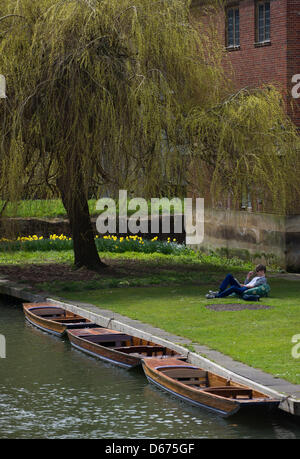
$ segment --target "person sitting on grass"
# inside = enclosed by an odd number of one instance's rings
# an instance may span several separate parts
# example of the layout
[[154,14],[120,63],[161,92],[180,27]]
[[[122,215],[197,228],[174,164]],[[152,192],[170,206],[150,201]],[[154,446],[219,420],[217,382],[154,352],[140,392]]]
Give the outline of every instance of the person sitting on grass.
[[209,299],[214,298],[221,298],[226,297],[235,292],[238,295],[243,295],[247,289],[256,287],[263,284],[267,284],[266,275],[266,266],[261,264],[256,266],[255,271],[251,271],[248,273],[244,284],[241,284],[230,274],[227,275],[221,284],[218,292],[210,291],[205,297]]

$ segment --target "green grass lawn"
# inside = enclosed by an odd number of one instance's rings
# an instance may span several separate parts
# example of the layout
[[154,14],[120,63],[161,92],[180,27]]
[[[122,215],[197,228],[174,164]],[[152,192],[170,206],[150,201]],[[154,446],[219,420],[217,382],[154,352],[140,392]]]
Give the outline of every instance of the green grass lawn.
[[[8,203],[5,209],[4,216],[9,217],[32,218],[47,218],[66,217],[66,212],[61,200],[62,199],[53,199],[43,200],[37,199],[35,200],[23,200],[16,203]],[[96,208],[97,199],[91,199],[88,201],[90,214],[95,216],[102,212],[99,212]],[[175,212],[180,213],[182,212],[182,207],[179,203],[175,208],[171,207],[170,212],[171,214]],[[128,215],[134,214],[135,210],[128,210]],[[149,200],[148,205],[148,210],[150,214],[151,204]],[[4,202],[0,200],[0,210],[3,206]],[[118,213],[118,203],[116,203],[116,209]]]
[[[49,218],[66,217],[66,211],[61,200],[62,199],[55,199],[43,200],[37,199],[35,200],[23,200],[16,203],[8,203],[6,207],[3,215],[6,217],[31,218]],[[99,213],[96,209],[96,200],[92,198],[89,202],[89,207],[91,214],[95,215]],[[0,210],[4,204],[4,202],[0,200]]]
[[[17,203],[8,203],[5,209],[4,216],[7,217],[32,218],[47,218],[66,217],[66,212],[63,205],[61,200],[59,199],[42,200],[36,199],[38,200],[24,200]],[[93,199],[93,201],[89,202],[90,209],[94,209],[95,204]],[[4,202],[0,200],[0,208],[2,208]]]
[[136,319],[189,339],[194,343],[206,345],[223,353],[229,355],[234,359],[282,378],[294,383],[300,383],[300,371],[299,360],[292,357],[292,336],[300,333],[300,286],[298,282],[278,279],[272,279],[271,283],[272,287],[271,297],[261,299],[261,304],[270,305],[271,309],[214,312],[204,306],[211,303],[221,303],[244,302],[240,300],[207,300],[204,296],[208,289],[216,285],[198,286],[190,285],[155,287],[96,289],[78,291],[54,290],[67,299],[91,303],[102,308],[111,310],[131,318]]
[[0,252],[0,265],[22,265],[36,263],[42,264],[49,263],[68,263],[72,264],[74,261],[74,256],[73,251],[69,250],[63,251],[48,250],[50,251],[14,251]]

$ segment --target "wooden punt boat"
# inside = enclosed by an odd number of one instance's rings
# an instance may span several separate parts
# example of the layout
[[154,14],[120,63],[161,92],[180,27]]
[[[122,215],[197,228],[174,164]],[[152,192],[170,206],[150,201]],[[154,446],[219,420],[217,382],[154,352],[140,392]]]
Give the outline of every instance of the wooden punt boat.
[[234,414],[242,408],[250,407],[253,408],[263,407],[274,408],[281,402],[263,393],[225,378],[182,361],[172,358],[162,361],[155,358],[144,359],[142,363],[144,372],[149,382],[189,403],[199,407],[205,407],[225,417],[229,416]]
[[88,326],[97,327],[97,325],[89,320],[79,315],[73,313],[64,309],[60,306],[53,303],[44,302],[46,303],[23,303],[23,310],[26,318],[30,323],[39,328],[50,333],[60,336],[64,335],[67,329],[71,328],[90,327]]
[[129,370],[141,364],[142,359],[155,356],[161,362],[163,358],[175,356],[179,359],[185,357],[179,355],[173,350],[146,340],[139,338],[114,330],[102,328],[87,328],[89,329],[71,330],[66,330],[72,346],[91,355]]

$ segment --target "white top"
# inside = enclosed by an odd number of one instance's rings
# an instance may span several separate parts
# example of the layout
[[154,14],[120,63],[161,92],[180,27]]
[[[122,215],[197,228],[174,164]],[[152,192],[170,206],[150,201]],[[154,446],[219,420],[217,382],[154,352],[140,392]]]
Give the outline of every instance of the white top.
[[[248,287],[255,287],[256,285],[258,280],[260,280],[264,279],[264,277],[258,276],[257,276],[253,278],[250,282],[245,285]],[[263,283],[265,282],[261,282],[259,283]]]

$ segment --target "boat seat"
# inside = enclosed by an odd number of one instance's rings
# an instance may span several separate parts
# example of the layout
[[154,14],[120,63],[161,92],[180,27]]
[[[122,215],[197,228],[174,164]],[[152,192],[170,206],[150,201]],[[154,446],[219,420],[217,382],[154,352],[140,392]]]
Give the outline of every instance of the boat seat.
[[192,377],[199,376],[197,377],[205,376],[207,375],[207,371],[199,369],[186,367],[183,366],[182,368],[178,367],[170,368],[166,367],[160,371],[169,376],[176,377]]
[[160,346],[152,345],[154,346],[148,345],[139,345],[135,346],[130,346],[116,347],[115,350],[129,354],[136,353],[141,354],[145,353],[148,356],[152,356],[158,352],[162,352],[165,356],[166,352],[166,348],[164,346]]
[[183,380],[178,380],[178,382],[180,382],[186,385],[193,386],[202,386],[206,388],[207,387],[207,383],[206,379],[202,378],[204,379],[198,380],[192,380],[194,379],[187,380],[181,381]]
[[90,342],[104,346],[109,347],[115,348],[122,347],[126,347],[126,344],[131,341],[131,337],[128,335],[120,333],[120,334],[115,333],[103,334],[97,334],[93,335],[89,334],[85,334],[83,333],[78,336]]
[[208,372],[204,370],[199,369],[187,368],[180,368],[171,368],[163,370],[163,374],[183,384],[191,386],[202,386],[207,387],[208,383]]
[[236,386],[217,386],[213,387],[208,387],[202,390],[216,395],[224,396],[223,397],[235,398],[238,396],[244,396],[250,398],[248,399],[252,399],[253,395],[253,393],[252,389],[238,387]]
[[177,368],[169,368],[162,371],[164,375],[168,376],[175,379],[182,378],[187,378],[185,379],[194,378],[206,378],[207,376],[207,371],[199,369],[200,370],[186,367],[181,368],[175,367]]
[[177,354],[177,352],[173,350],[171,350],[171,354],[167,354],[159,357],[163,358],[167,358],[167,359],[171,357],[173,357],[177,359],[175,360],[187,361],[187,356],[182,354]]
[[86,322],[87,320],[88,319],[80,318],[74,318],[70,317],[72,318],[53,318],[54,321],[64,323],[69,323]]
[[64,309],[60,308],[41,308],[35,307],[28,309],[30,312],[41,317],[56,316],[63,316],[67,313],[66,312]]

